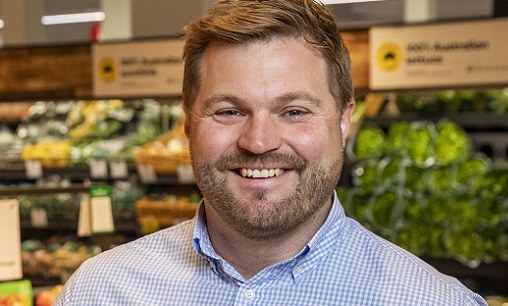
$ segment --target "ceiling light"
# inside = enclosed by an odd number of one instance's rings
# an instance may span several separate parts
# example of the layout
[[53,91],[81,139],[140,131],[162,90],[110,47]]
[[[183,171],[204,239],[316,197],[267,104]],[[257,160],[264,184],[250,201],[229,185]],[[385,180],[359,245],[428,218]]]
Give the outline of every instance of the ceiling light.
[[384,1],[382,0],[319,0],[324,4],[347,4],[363,2],[369,2],[380,1]]
[[65,24],[72,23],[81,23],[92,22],[103,21],[105,18],[105,14],[102,12],[91,12],[89,13],[66,14],[60,15],[49,15],[41,17],[41,23],[45,25]]
[[0,29],[4,27],[4,22],[1,18],[0,21]]

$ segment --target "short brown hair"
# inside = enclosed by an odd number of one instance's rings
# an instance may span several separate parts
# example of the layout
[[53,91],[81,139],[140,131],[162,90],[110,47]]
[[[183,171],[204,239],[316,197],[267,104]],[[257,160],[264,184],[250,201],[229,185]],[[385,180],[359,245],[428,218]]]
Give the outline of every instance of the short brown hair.
[[353,97],[353,92],[349,53],[340,35],[332,14],[329,8],[313,0],[219,0],[210,8],[204,16],[191,23],[184,28],[186,41],[183,54],[185,63],[183,83],[183,101],[189,115],[200,87],[200,71],[202,57],[206,49],[211,42],[217,42],[229,44],[245,44],[254,41],[267,41],[274,37],[302,37],[322,54],[328,66],[328,81],[330,90],[336,101],[338,109],[342,111]]

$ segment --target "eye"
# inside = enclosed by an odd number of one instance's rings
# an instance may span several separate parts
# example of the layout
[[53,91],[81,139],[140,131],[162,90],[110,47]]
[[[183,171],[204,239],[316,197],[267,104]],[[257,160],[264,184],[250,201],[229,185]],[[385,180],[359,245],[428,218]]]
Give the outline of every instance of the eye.
[[225,109],[217,110],[213,115],[214,119],[218,122],[225,124],[232,124],[238,122],[244,118],[244,113],[243,113],[239,110],[232,108],[223,108]]
[[299,119],[303,119],[309,112],[303,109],[297,108],[291,108],[293,109],[288,109],[284,114],[284,116],[286,116],[294,120]]
[[296,109],[291,109],[293,110],[289,110],[287,113],[288,116],[299,116],[303,115],[303,111]]
[[240,112],[236,110],[232,109],[225,109],[227,110],[223,110],[216,112],[216,115],[221,116],[231,117],[235,116],[239,116],[240,114]]

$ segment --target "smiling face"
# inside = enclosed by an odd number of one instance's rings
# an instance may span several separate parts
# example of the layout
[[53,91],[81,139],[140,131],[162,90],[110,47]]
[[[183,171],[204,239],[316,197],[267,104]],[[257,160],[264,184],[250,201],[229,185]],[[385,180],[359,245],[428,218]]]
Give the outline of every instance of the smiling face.
[[204,196],[207,215],[215,213],[234,230],[251,239],[264,239],[280,235],[295,228],[319,210],[330,205],[333,191],[339,178],[342,167],[344,139],[349,131],[349,118],[354,106],[353,102],[341,115],[328,88],[325,63],[320,54],[302,39],[292,38],[277,38],[266,42],[262,41],[243,45],[223,45],[215,43],[208,47],[202,60],[200,89],[186,124],[196,180]]

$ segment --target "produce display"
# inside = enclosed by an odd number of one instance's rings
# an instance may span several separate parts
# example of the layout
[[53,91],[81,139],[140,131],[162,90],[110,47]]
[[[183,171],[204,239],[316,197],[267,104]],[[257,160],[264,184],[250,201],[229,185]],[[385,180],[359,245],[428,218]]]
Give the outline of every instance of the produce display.
[[491,89],[482,91],[476,90],[448,90],[433,92],[414,92],[398,93],[395,100],[398,108],[401,112],[419,112],[426,113],[447,112],[451,113],[460,112],[485,112],[504,113],[508,112],[508,90]]
[[[29,195],[7,196],[0,196],[0,199],[10,199],[14,198],[18,200],[20,204],[20,216],[22,220],[30,220],[32,209],[43,209],[49,222],[68,221],[77,223],[81,198],[80,193],[56,193],[54,194],[41,194]],[[135,202],[145,195],[145,191],[135,182],[118,180],[112,183],[111,196],[112,212],[116,221],[135,221]],[[61,185],[67,184],[65,180],[57,181],[54,177],[52,181],[37,185],[38,187]],[[22,186],[28,187],[33,185],[32,184],[26,184]],[[3,187],[0,184],[0,193]]]
[[102,252],[101,248],[96,245],[88,245],[79,242],[69,241],[61,243],[57,242],[53,242],[49,244],[45,244],[39,240],[27,240],[22,242],[22,267],[24,276],[37,276],[45,278],[54,278],[63,279],[78,268],[84,261]]
[[4,123],[0,125],[0,169],[10,169],[19,160],[23,150],[23,142],[17,137],[15,133],[7,124]]
[[492,163],[486,156],[473,150],[472,142],[465,131],[452,122],[444,120],[439,122],[395,122],[385,131],[371,123],[363,125],[348,143],[347,154],[355,163],[352,174],[352,187],[340,187],[337,191],[347,213],[373,231],[418,255],[429,255],[437,257],[452,257],[470,266],[498,260],[508,260],[508,175],[508,169],[505,165]]
[[50,289],[46,289],[37,294],[36,298],[35,296],[34,306],[51,306],[60,292],[63,288],[63,285],[59,284],[54,286]]
[[38,101],[28,111],[26,122],[20,123],[14,133],[8,134],[5,127],[0,128],[0,139],[5,145],[5,154],[21,160],[40,160],[43,167],[66,167],[78,165],[87,165],[91,159],[119,160],[133,162],[134,152],[142,145],[162,135],[162,105],[153,99],[146,99],[127,101],[115,99],[109,100],[75,101]]
[[146,234],[159,230],[161,228],[171,226],[194,217],[198,205],[201,199],[201,195],[197,192],[193,192],[187,196],[183,196],[179,195],[162,193],[151,193],[138,200],[136,204],[137,222],[140,224],[142,232]]
[[181,116],[174,124],[171,130],[155,140],[144,145],[135,153],[136,165],[151,165],[156,173],[167,174],[172,174],[177,173],[178,166],[184,164],[190,165],[191,161],[190,156],[188,140],[184,131],[185,116]]

